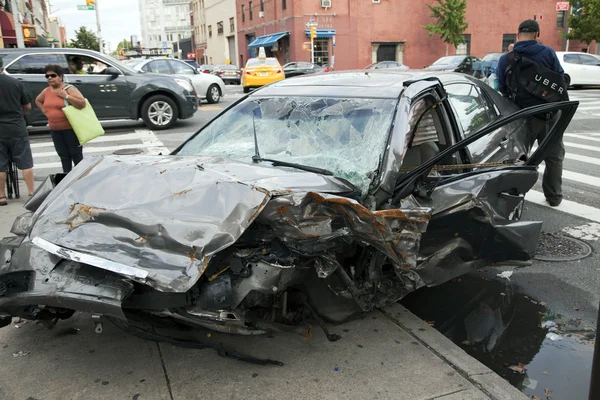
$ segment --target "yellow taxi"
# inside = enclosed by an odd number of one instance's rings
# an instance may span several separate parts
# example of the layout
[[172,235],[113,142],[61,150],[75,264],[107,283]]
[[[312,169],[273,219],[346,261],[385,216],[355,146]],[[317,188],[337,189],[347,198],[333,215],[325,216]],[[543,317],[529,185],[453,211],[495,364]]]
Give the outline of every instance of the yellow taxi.
[[276,58],[267,58],[264,54],[264,50],[262,47],[259,52],[259,57],[249,59],[246,64],[243,73],[241,82],[243,87],[244,93],[248,93],[251,88],[257,88],[278,81],[283,80],[285,77],[282,67]]

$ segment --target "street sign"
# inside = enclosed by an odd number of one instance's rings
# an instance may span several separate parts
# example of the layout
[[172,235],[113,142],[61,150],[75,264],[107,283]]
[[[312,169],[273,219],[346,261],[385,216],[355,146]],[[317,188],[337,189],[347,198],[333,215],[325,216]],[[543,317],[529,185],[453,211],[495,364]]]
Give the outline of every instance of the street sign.
[[95,10],[95,6],[93,5],[77,5],[77,9],[80,10]]
[[557,2],[556,5],[556,11],[569,11],[570,3],[568,2]]

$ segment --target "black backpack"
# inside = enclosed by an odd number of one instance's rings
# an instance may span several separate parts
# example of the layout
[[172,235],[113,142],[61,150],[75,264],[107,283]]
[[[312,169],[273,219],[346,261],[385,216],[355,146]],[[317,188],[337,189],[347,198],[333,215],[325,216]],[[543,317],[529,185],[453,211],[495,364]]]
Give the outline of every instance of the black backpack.
[[545,67],[539,63],[521,55],[515,51],[507,53],[507,66],[505,72],[505,84],[509,91],[509,97],[517,104],[523,108],[552,102],[565,101],[569,100],[566,83],[562,75]]

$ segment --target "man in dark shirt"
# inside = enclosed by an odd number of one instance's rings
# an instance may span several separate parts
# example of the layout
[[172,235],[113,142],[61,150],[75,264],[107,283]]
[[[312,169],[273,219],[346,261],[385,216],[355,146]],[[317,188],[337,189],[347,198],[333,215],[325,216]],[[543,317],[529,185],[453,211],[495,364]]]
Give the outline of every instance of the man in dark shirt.
[[6,187],[7,169],[10,162],[14,162],[19,170],[21,168],[30,196],[34,191],[33,159],[24,117],[25,113],[31,110],[31,97],[21,82],[3,73],[3,65],[2,58],[0,58],[0,101],[0,207],[8,204],[6,196]]
[[[538,21],[526,20],[519,25],[517,42],[514,46],[514,51],[527,58],[541,65],[562,75],[564,72],[553,48],[540,44],[537,40],[540,32]],[[546,165],[542,186],[547,202],[554,207],[559,206],[563,198],[562,189],[562,170],[565,151],[562,140],[548,150],[548,155],[544,161]],[[544,140],[550,126],[554,123],[554,119],[545,119],[535,116],[528,119],[527,124],[530,135],[529,149],[531,149],[537,138],[539,144]],[[497,75],[499,83],[499,91],[507,97],[510,93],[506,80],[507,56],[503,55],[498,62]]]

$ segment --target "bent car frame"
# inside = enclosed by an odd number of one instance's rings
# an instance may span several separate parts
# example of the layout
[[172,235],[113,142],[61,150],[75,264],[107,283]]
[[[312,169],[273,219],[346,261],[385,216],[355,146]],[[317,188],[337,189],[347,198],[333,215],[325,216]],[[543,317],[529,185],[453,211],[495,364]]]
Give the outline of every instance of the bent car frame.
[[[176,340],[152,330],[165,322],[227,334],[254,335],[279,330],[310,336],[310,321],[317,321],[333,341],[340,337],[328,333],[324,321],[339,323],[395,301],[420,287],[437,285],[476,269],[498,263],[531,260],[536,250],[542,222],[519,220],[525,195],[538,180],[537,168],[551,146],[560,140],[576,110],[578,102],[556,103],[518,110],[486,85],[462,74],[444,73],[359,71],[296,78],[269,85],[235,102],[168,156],[110,156],[87,158],[67,175],[51,175],[25,206],[30,211],[17,219],[11,232],[17,235],[0,241],[0,320],[6,325],[14,315],[52,325],[78,311],[111,321],[131,333],[155,340]],[[524,119],[554,114],[547,139],[532,153],[528,143]],[[219,353],[254,362],[266,362],[234,352]]]

